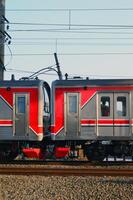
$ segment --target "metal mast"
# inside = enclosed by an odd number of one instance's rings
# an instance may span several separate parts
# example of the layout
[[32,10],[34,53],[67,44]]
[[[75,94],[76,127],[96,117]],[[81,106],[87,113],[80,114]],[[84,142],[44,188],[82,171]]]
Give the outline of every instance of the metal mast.
[[58,58],[56,53],[54,53],[55,61],[56,61],[57,71],[59,78],[59,80],[62,80],[62,73],[60,69],[60,64],[59,66]]
[[0,80],[3,80],[4,78],[4,69],[5,71],[4,62],[4,42],[5,38],[4,33],[4,22],[3,17],[5,17],[5,0],[0,0]]

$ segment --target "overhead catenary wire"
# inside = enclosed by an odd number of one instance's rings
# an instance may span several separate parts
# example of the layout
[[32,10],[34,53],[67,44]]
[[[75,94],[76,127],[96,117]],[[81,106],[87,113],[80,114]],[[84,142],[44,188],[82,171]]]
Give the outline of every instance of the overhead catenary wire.
[[88,38],[76,37],[59,37],[51,38],[53,37],[49,38],[45,37],[42,38],[38,37],[33,37],[35,38],[31,37],[27,38],[29,37],[24,38],[26,37],[21,38],[23,37],[18,38],[17,36],[17,38],[13,37],[12,40],[34,40],[32,41],[39,40],[129,40],[131,39],[132,41],[133,37],[88,37],[90,38],[86,37]]
[[[6,71],[12,71],[20,73],[30,73],[30,74],[35,72],[27,70],[23,70],[12,68],[7,68]],[[22,68],[22,67],[21,66],[21,68]]]
[[78,29],[69,29],[71,30],[65,29],[11,29],[7,31],[12,32],[44,32],[48,33],[46,32],[57,33],[57,32],[64,33],[68,33],[72,34],[70,33],[83,34],[115,34],[113,35],[117,34],[121,35],[125,34],[129,34],[133,35],[133,32],[125,31],[121,32],[123,31],[93,31]]
[[[14,72],[21,74],[23,73],[27,74],[31,74],[35,73],[35,71],[23,70],[12,68],[6,68],[6,72],[11,72],[9,73]],[[44,74],[54,76],[58,74],[53,73],[43,72],[42,74]],[[21,68],[25,67],[23,66],[24,67],[19,67]],[[40,75],[40,74],[39,73],[39,75]]]
[[52,24],[48,23],[39,23],[23,22],[13,22],[15,23],[10,22],[10,25],[19,25],[34,26],[64,26],[62,27],[66,26],[69,27],[67,26],[76,27],[86,27],[101,28],[133,28],[133,25],[117,24],[74,24],[70,23],[72,24],[66,23],[63,24],[59,23],[50,23]]
[[41,72],[41,74],[45,72],[54,71],[57,73],[57,70],[53,68],[57,65],[52,65],[44,68],[41,68],[41,69],[33,73],[29,76],[29,78],[33,78],[40,74]]
[[8,56],[10,56],[9,60],[8,61],[4,66],[5,70],[7,66],[11,63],[13,56],[12,50],[11,49],[9,45],[5,43],[7,47],[9,52]]
[[[102,29],[109,30],[115,30],[119,29],[126,30],[128,29],[131,30],[133,29],[133,25],[129,24],[128,25],[124,24],[77,24],[73,24],[70,20],[69,23],[43,23],[21,22],[13,22],[15,23],[10,22],[10,25],[14,25],[33,26],[40,26],[57,27],[55,28],[47,28],[39,29],[41,28],[35,29],[9,29],[8,31],[12,32],[17,31],[76,31],[85,30],[98,30]],[[64,28],[59,28],[59,27],[63,27]]]
[[[104,75],[92,74],[80,74],[81,77],[83,78],[90,77],[90,78],[95,77],[100,78],[98,77],[105,78],[109,77],[112,78],[133,78],[133,76],[128,76],[128,75],[126,76],[122,75],[124,76],[114,75],[106,75],[102,74]],[[13,68],[7,68],[7,70],[5,71],[10,72],[16,72],[20,74],[25,73],[25,74],[27,73],[31,73],[29,74],[34,73],[35,73],[35,71],[23,70],[21,70]],[[43,72],[38,75],[44,74],[52,76],[56,76],[57,74],[45,72]],[[79,74],[70,73],[69,76],[71,78],[76,77],[74,76],[78,76],[80,75]],[[65,75],[62,76],[65,78]],[[20,68],[22,68],[21,66]]]
[[[93,53],[87,52],[75,53],[77,52],[67,53],[62,53],[58,52],[58,55],[63,56],[104,56],[108,55],[106,56],[111,55],[133,55],[133,52],[99,52]],[[27,53],[28,54],[23,53],[17,54],[15,53],[11,55],[16,56],[53,56],[53,53],[33,53],[35,54]],[[9,56],[11,54],[5,54],[5,56]]]
[[[56,45],[59,46],[68,46],[66,45],[71,46],[133,46],[133,43],[100,43],[102,42],[98,43],[91,43],[85,42],[87,43],[83,42],[85,43],[77,42],[79,43],[70,42],[72,43],[68,42],[70,43],[66,42],[68,43],[63,42],[59,42],[57,43],[56,41]],[[24,42],[22,43],[12,43],[11,46],[22,46],[20,45],[24,46],[28,46],[30,45],[35,46],[39,45],[39,46],[43,45],[41,46],[48,45],[55,45],[55,42],[52,43],[48,42],[43,42],[45,43],[41,42],[42,43],[37,42],[33,42],[33,43],[28,42],[24,43]]]
[[34,8],[30,9],[25,8],[19,9],[5,9],[5,11],[10,12],[54,12],[52,11],[58,12],[56,11],[60,12],[77,11],[132,11],[133,9],[132,7],[120,7],[112,8],[108,8],[102,7],[104,8],[74,8],[62,9],[56,8],[52,9],[36,8],[38,9]]
[[[128,35],[132,36],[133,32],[132,27],[133,29],[133,25],[125,25],[117,24],[119,25],[103,24],[100,25],[96,24],[74,24],[70,23],[63,25],[65,24],[55,24],[39,23],[17,22],[12,23],[12,21],[10,24],[11,26],[9,30],[8,30],[13,36],[24,32],[28,35],[28,32],[35,32],[35,37],[38,36],[38,40],[40,40],[39,36],[39,32],[45,33],[54,33],[56,36],[56,32],[59,36],[60,33],[73,34],[77,33],[76,37],[81,36],[77,34],[94,34],[94,36],[100,36],[100,34],[104,34],[105,37],[111,37],[115,36],[118,40],[122,40],[121,38],[118,39],[119,35],[120,36],[124,38],[124,35],[129,41]],[[81,52],[82,50],[78,52],[80,53],[71,51],[61,52],[61,51],[57,54],[60,56],[108,56],[112,55],[116,56],[123,55],[128,56],[133,55],[133,52],[130,52],[130,50],[126,52],[121,52],[121,50],[118,50],[118,52]],[[133,8],[113,8],[115,9],[109,8],[97,8],[95,9],[63,9],[65,10],[59,9],[16,9],[17,12],[21,11],[25,13],[26,12],[39,12],[44,11],[48,12],[55,11],[65,11],[69,12],[70,11],[74,12],[81,11],[118,11],[118,9],[121,11],[132,11],[133,9]],[[50,52],[46,53],[39,53],[38,49],[38,53],[32,53],[27,51],[24,53],[20,53],[15,50],[12,54],[12,56],[23,56],[30,56],[52,56],[54,55]],[[127,45],[131,46],[132,44],[133,43],[127,44],[118,44],[118,41],[117,44],[85,44],[88,45]],[[25,45],[24,43],[22,44],[15,44],[12,38],[12,44],[10,45]],[[6,13],[15,10],[11,9],[10,10],[6,9]],[[27,41],[27,45],[34,45],[36,44],[31,44]],[[43,45],[43,43],[39,43],[35,45]],[[60,44],[58,41],[58,45],[64,45],[64,43]],[[8,52],[5,56],[9,56]],[[66,44],[72,46],[72,41],[71,44]],[[57,37],[55,40],[59,40]],[[41,26],[45,26],[43,27],[41,29]],[[110,35],[105,35],[107,34],[112,34]],[[102,39],[98,39],[96,40],[100,40]],[[105,28],[105,31],[101,31],[104,30]],[[117,33],[118,37],[116,35]],[[96,30],[98,31],[93,31]],[[103,39],[106,40],[105,38]],[[80,44],[75,44],[78,45]]]

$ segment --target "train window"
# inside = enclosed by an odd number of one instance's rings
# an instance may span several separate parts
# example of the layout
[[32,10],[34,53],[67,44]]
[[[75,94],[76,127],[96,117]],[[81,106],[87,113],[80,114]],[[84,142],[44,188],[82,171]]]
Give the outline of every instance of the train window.
[[17,98],[18,100],[18,113],[25,113],[25,97],[19,97]]
[[44,90],[44,111],[45,113],[49,113],[49,99],[46,89],[44,88],[43,92]]
[[102,96],[104,97],[101,97],[101,116],[110,116],[110,97],[106,96]]
[[120,97],[117,97],[117,112],[118,116],[126,116],[126,97],[122,96],[118,96]]
[[69,96],[69,113],[77,113],[77,96]]

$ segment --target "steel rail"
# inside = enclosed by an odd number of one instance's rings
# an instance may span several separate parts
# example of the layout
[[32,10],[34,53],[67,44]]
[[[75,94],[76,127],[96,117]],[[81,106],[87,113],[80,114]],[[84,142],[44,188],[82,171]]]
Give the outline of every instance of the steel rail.
[[97,167],[91,168],[61,168],[63,167],[59,168],[53,167],[52,168],[46,167],[41,168],[39,167],[31,167],[33,166],[27,167],[28,166],[24,167],[24,166],[22,167],[0,167],[0,174],[3,175],[33,175],[50,176],[124,176],[133,177],[133,169],[129,169],[107,168],[95,168]]
[[64,161],[58,160],[14,160],[12,161],[2,161],[1,160],[0,165],[6,164],[21,165],[71,165],[75,166],[76,164],[76,166],[83,165],[87,165],[92,163],[89,161],[81,160],[83,161],[77,160],[62,160]]
[[11,161],[0,161],[0,163],[1,167],[4,163],[5,166],[5,164],[9,165],[7,164],[20,165],[61,165],[68,166],[66,165],[77,166],[122,166],[120,165],[125,166],[125,165],[129,166],[133,166],[133,162],[129,161],[111,161],[93,162],[86,160],[62,160],[64,161],[58,160],[15,160]]

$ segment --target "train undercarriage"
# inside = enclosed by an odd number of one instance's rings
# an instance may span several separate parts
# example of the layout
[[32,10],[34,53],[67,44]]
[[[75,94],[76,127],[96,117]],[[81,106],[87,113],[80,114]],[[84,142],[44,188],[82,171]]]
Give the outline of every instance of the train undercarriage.
[[41,142],[25,142],[27,141],[22,142],[16,141],[18,142],[9,142],[4,143],[4,142],[0,144],[0,161],[11,161],[17,158],[26,159],[30,158],[35,159],[43,160],[50,159],[54,160],[59,159],[84,159],[82,160],[87,159],[90,161],[99,161],[108,160],[109,157],[113,157],[114,159],[119,158],[125,160],[126,157],[130,157],[133,161],[133,141],[81,141],[57,141],[51,142],[53,141]]
[[84,149],[85,153],[86,157],[87,155],[88,160],[93,161],[103,161],[104,159],[108,159],[110,157],[114,157],[114,159],[119,158],[123,158],[124,161],[125,157],[133,157],[133,142],[123,141],[100,141],[102,142],[96,141],[98,142],[89,143],[91,144],[86,144]]

